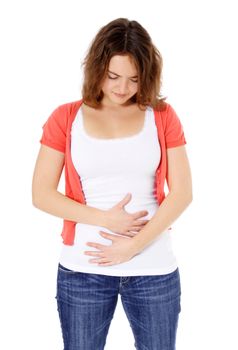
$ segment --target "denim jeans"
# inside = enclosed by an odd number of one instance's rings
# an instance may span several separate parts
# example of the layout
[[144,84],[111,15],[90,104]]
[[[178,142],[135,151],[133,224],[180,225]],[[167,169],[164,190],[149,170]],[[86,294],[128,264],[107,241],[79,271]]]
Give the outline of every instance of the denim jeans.
[[134,345],[137,350],[175,350],[176,334],[180,309],[180,298],[181,292],[179,271],[178,267],[174,272],[164,275],[150,275],[121,277],[79,272],[75,272],[66,268],[59,264],[58,266],[57,285],[57,293],[56,297],[64,344],[64,350],[103,350],[105,345],[110,324],[117,304],[118,296],[120,294],[123,307],[131,327],[135,341]]

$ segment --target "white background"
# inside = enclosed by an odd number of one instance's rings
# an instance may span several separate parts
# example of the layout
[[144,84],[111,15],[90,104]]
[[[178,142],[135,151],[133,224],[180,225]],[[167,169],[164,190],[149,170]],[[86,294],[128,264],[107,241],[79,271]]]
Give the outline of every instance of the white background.
[[[32,207],[31,199],[31,181],[43,125],[50,114],[58,105],[79,99],[82,73],[81,68],[82,60],[93,37],[102,26],[119,16],[139,21],[149,32],[153,41],[161,52],[164,60],[163,81],[163,93],[177,112],[183,124],[187,142],[187,148],[193,175],[194,201],[173,225],[173,246],[179,262],[182,287],[182,309],[178,331],[177,350],[238,349],[237,330],[237,291],[237,178],[237,77],[237,14],[234,1],[118,1],[64,1],[60,0],[2,1],[0,7],[1,63],[0,67],[1,159],[1,242],[0,249],[1,285],[0,289],[1,349],[51,350],[63,348],[55,298],[57,265],[61,247],[61,234],[62,220]],[[134,349],[132,332],[119,300],[118,305],[108,334],[106,350]]]

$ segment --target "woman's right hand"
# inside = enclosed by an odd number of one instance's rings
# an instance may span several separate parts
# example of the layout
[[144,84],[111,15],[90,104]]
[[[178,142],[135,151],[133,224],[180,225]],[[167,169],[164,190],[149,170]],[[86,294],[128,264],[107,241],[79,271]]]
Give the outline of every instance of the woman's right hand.
[[132,197],[129,192],[122,200],[110,209],[106,210],[107,220],[107,228],[115,233],[130,237],[134,237],[143,227],[149,220],[143,219],[145,220],[140,220],[140,218],[146,216],[148,213],[148,211],[144,210],[133,213],[129,213],[125,211],[124,206],[128,204]]

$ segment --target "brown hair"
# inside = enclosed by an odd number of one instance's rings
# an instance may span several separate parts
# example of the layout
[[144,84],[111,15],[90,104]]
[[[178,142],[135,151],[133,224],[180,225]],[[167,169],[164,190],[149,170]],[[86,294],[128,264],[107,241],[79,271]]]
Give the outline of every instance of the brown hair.
[[94,108],[100,108],[103,95],[101,85],[106,75],[110,60],[115,55],[129,55],[133,60],[138,72],[138,91],[130,100],[136,103],[140,106],[150,106],[159,109],[164,109],[165,106],[164,101],[167,97],[162,97],[160,93],[162,82],[161,76],[163,63],[161,54],[153,44],[148,32],[136,21],[130,21],[125,18],[119,18],[110,22],[99,30],[92,43],[82,64],[84,67],[84,80],[82,90],[82,97],[85,103]]

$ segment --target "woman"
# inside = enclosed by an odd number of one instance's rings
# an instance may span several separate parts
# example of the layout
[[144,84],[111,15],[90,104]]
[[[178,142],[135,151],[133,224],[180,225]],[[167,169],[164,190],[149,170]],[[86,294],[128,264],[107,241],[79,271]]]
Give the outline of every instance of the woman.
[[[56,297],[65,350],[104,350],[107,335],[119,295],[134,335],[136,349],[170,350],[175,349],[176,333],[180,308],[180,282],[178,266],[171,248],[170,233],[171,225],[192,201],[192,185],[190,169],[185,147],[186,141],[181,123],[175,111],[160,95],[162,59],[146,30],[138,22],[119,18],[101,28],[92,43],[84,61],[84,79],[81,100],[58,106],[44,124],[41,145],[34,172],[32,189],[34,206],[46,212],[64,219],[62,234],[63,242],[58,268]],[[65,169],[66,196],[56,190],[64,167]],[[164,190],[165,179],[169,190],[166,197]]]

